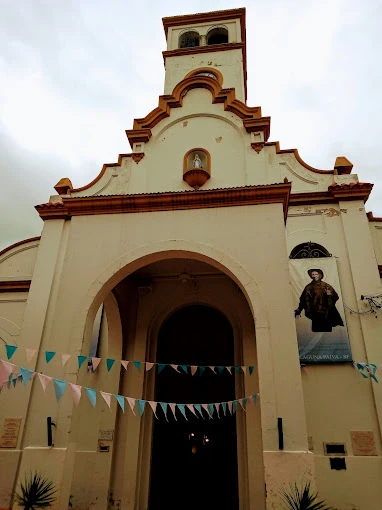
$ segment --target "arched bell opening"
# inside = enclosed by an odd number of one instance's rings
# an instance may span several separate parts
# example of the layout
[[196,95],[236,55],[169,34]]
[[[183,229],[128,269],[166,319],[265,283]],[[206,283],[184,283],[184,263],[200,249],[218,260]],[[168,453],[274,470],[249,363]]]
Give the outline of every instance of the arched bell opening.
[[218,26],[220,27],[215,27],[209,30],[208,34],[207,35],[207,45],[210,45],[225,44],[229,42],[228,32],[227,28]]
[[187,31],[182,33],[179,37],[179,48],[183,48],[196,47],[200,46],[200,36],[198,32],[194,30],[189,30]]

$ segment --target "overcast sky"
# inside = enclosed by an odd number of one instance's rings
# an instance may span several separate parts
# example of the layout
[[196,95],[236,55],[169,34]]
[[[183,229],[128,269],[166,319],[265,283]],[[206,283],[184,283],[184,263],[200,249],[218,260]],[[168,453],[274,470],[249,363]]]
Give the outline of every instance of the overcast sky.
[[361,181],[375,183],[374,191],[365,208],[382,217],[382,171],[380,167],[382,102],[382,0],[239,0],[196,0],[192,2],[141,0],[1,0],[0,43],[0,249],[20,240],[40,234],[43,224],[34,208],[36,204],[48,201],[60,177],[69,177],[75,188],[87,184],[99,173],[103,163],[117,161],[118,153],[131,152],[124,130],[132,128],[134,117],[143,117],[157,105],[158,96],[163,93],[164,70],[161,52],[166,48],[161,17],[240,7],[247,7],[248,105],[262,107],[263,115],[272,116],[270,141],[279,140],[283,149],[296,148],[307,163],[317,168],[332,169],[336,155],[345,155],[354,165],[353,172],[358,174]]

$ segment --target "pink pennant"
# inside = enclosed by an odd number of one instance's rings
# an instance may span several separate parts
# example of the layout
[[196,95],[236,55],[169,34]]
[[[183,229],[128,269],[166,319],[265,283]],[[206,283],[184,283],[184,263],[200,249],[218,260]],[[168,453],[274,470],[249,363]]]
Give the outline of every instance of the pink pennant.
[[74,383],[69,383],[69,387],[70,387],[73,399],[76,406],[78,406],[81,397],[81,393],[82,387],[78,385],[72,384]]
[[146,371],[148,371],[152,369],[154,365],[155,364],[151,362],[147,362],[145,363],[146,365]]
[[208,404],[201,404],[202,408],[206,411],[209,417],[211,418],[211,416],[208,408]]
[[169,365],[177,372],[180,373],[180,371],[178,369],[178,365],[173,364]]
[[123,369],[127,370],[127,367],[129,363],[129,361],[123,360],[121,360],[121,365],[125,368]]
[[111,402],[111,394],[106,392],[100,391],[100,393],[103,398],[107,404],[110,410]]
[[198,415],[197,415],[195,410],[192,404],[186,404],[186,406],[198,419]]
[[93,357],[91,358],[92,364],[92,370],[95,371],[98,367],[102,359],[103,358]]
[[225,367],[230,374],[231,376],[232,374],[232,367],[231,366],[227,366]]
[[37,374],[44,392],[45,392],[47,387],[49,383],[52,379],[52,377],[42,374],[39,373]]
[[169,406],[174,416],[175,420],[177,420],[175,412],[176,408],[176,404],[174,403],[169,403]]
[[194,375],[195,375],[196,371],[197,373],[198,367],[199,366],[195,366],[191,365],[191,374]]
[[219,409],[220,403],[215,403],[214,406],[217,412],[218,418],[220,418],[219,411]]
[[215,370],[215,366],[209,366],[209,367],[212,371],[215,375],[216,374]]
[[128,402],[131,409],[134,415],[135,415],[134,409],[136,401],[136,399],[129,397],[125,397]]
[[228,408],[228,409],[231,415],[232,415],[233,403],[233,401],[229,401],[227,402]]
[[157,406],[157,402],[153,401],[148,401],[148,403],[152,409],[152,410],[154,414],[155,418],[157,418],[156,411]]
[[243,372],[244,375],[246,375],[246,366],[241,366],[241,368]]
[[26,349],[26,353],[27,361],[30,362],[33,358],[35,355],[37,351],[37,349],[33,349],[30,348]]
[[62,367],[63,365],[63,368],[69,359],[70,359],[71,355],[69,354],[61,354]]
[[0,360],[0,384],[5,383],[7,383],[9,375],[12,371],[15,365],[14,365],[10,363]]

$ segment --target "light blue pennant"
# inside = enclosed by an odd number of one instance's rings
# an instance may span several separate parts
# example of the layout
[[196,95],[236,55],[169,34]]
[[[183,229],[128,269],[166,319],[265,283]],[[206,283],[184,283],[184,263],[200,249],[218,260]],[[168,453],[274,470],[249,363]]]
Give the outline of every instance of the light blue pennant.
[[86,392],[90,401],[94,408],[96,405],[96,390],[95,390],[91,388],[85,387]]
[[236,372],[240,374],[242,374],[242,370],[240,366],[236,366],[234,367]]
[[203,374],[206,368],[205,366],[199,366],[199,369],[200,375],[204,375]]
[[54,383],[55,392],[57,401],[59,401],[62,397],[66,389],[67,385],[66,381],[64,381],[57,379],[53,379]]
[[221,405],[223,409],[223,413],[225,417],[226,416],[227,402],[222,402]]
[[252,375],[254,371],[254,366],[249,366],[249,374]]
[[141,362],[139,361],[133,361],[134,366],[140,371],[141,366]]
[[214,405],[211,403],[208,404],[208,409],[210,417],[212,418],[214,413],[215,409]]
[[177,406],[187,421],[188,421],[185,410],[185,404],[177,404]]
[[200,404],[193,404],[194,409],[196,409],[203,418],[203,416],[202,409]]
[[244,409],[245,409],[248,402],[248,397],[244,397],[242,400],[242,405]]
[[166,364],[158,364],[157,367],[157,373],[160,374],[166,366]]
[[238,404],[238,401],[236,400],[233,401],[232,410],[232,414],[234,414],[236,412]]
[[160,405],[162,409],[166,419],[168,421],[167,415],[167,411],[168,405],[166,402],[159,402]]
[[78,357],[78,368],[80,369],[83,364],[87,359],[87,356],[81,355],[76,356]]
[[107,358],[106,361],[107,371],[110,372],[110,371],[113,366],[115,362],[115,359],[113,359]]
[[24,385],[25,387],[32,377],[34,373],[33,371],[22,367],[20,367],[20,374]]
[[119,404],[122,409],[123,413],[125,412],[125,400],[123,396],[114,394],[114,396],[117,400]]
[[54,357],[56,353],[55,351],[45,351],[46,364],[47,363],[49,363]]
[[8,360],[11,359],[14,354],[18,348],[17,346],[14,346],[6,344],[6,346],[5,344],[7,358]]
[[254,394],[253,396],[252,394],[252,398],[255,405],[256,405],[257,395],[258,394]]
[[218,375],[221,375],[222,374],[225,367],[221,366],[217,366],[216,368],[218,373]]
[[137,399],[137,404],[138,416],[140,416],[141,417],[143,413],[145,408],[146,400]]
[[177,365],[187,374],[188,374],[188,365]]

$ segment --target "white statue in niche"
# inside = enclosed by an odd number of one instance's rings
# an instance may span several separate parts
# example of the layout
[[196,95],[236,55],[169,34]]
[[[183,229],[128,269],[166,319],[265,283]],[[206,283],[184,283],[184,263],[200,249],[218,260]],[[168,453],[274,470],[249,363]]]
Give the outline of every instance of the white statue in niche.
[[196,153],[193,160],[193,168],[203,168],[202,165],[202,163],[198,153]]

